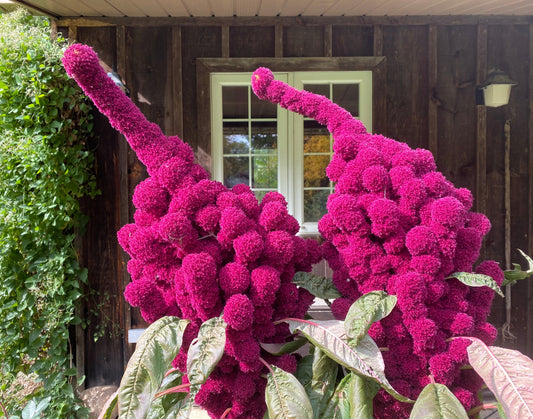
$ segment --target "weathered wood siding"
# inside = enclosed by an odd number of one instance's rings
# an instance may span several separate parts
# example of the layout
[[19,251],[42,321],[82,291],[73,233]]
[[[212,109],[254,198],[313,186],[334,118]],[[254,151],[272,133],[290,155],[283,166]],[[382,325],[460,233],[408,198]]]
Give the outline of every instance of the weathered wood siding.
[[[386,84],[380,90],[385,97],[377,119],[385,135],[407,142],[410,146],[428,148],[435,154],[439,169],[459,187],[467,187],[475,193],[476,208],[483,210],[492,221],[493,229],[485,240],[483,257],[498,260],[505,269],[506,214],[505,203],[504,124],[510,122],[510,225],[511,261],[523,263],[517,252],[517,248],[533,253],[532,221],[533,211],[533,109],[533,24],[529,18],[428,18],[382,18],[299,19],[184,19],[99,21],[77,20],[58,22],[59,29],[94,47],[107,65],[117,67],[131,90],[133,99],[149,119],[159,124],[168,135],[180,135],[191,144],[202,160],[210,145],[199,139],[196,58],[386,56]],[[91,219],[85,240],[84,261],[88,265],[90,287],[110,299],[90,299],[84,309],[87,316],[99,311],[102,320],[109,322],[108,334],[95,343],[93,339],[94,322],[87,329],[79,358],[84,359],[88,385],[117,382],[132,349],[124,335],[128,328],[143,326],[142,318],[123,301],[122,292],[128,277],[125,268],[126,258],[116,242],[115,231],[132,217],[131,196],[135,186],[145,175],[145,170],[119,136],[100,117],[97,122],[100,139],[97,151],[99,184],[103,194],[86,206]],[[512,288],[512,332],[517,339],[502,343],[533,355],[533,285],[523,283]],[[499,67],[520,84],[512,90],[510,105],[499,108],[476,106],[476,87],[491,67]],[[506,320],[504,301],[496,296],[491,321],[500,329]],[[113,334],[112,324],[118,325],[123,335]]]

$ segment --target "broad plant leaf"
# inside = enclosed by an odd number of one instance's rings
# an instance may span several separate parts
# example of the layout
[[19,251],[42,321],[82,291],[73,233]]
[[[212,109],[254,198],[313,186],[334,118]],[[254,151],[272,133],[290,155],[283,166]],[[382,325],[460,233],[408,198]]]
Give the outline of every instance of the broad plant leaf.
[[208,320],[201,325],[197,338],[191,344],[188,351],[187,362],[187,374],[191,386],[203,384],[207,379],[222,357],[224,351],[226,340],[225,330],[226,324],[221,317],[216,317]]
[[462,272],[455,272],[450,275],[447,279],[453,278],[457,279],[464,284],[473,287],[477,287],[486,286],[490,288],[496,292],[500,296],[504,297],[504,294],[501,289],[493,279],[492,277],[486,275],[474,273]]
[[293,278],[292,283],[307,290],[316,297],[322,299],[334,299],[342,297],[341,295],[333,283],[331,278],[317,276],[306,272],[297,272]]
[[412,402],[411,400],[401,395],[393,388],[385,377],[384,368],[384,362],[380,350],[372,339],[367,334],[359,342],[357,346],[351,344],[346,340],[343,322],[334,320],[320,321],[313,321],[290,318],[282,320],[288,323],[292,332],[298,330],[308,338],[312,343],[323,351],[332,359],[346,368],[356,373],[370,378],[376,381],[390,394],[398,400],[405,402]]
[[349,373],[340,381],[328,403],[324,412],[324,418],[339,419],[351,419],[350,404],[350,387],[351,381],[356,374],[353,373]]
[[468,337],[472,342],[467,349],[469,361],[476,372],[482,377],[486,384],[501,404],[503,410],[508,418],[533,418],[533,361],[518,351],[492,346],[487,346],[480,339]]
[[436,383],[432,383],[425,386],[414,405],[410,415],[410,419],[468,419],[468,415],[461,403],[446,386]]
[[524,272],[522,269],[520,264],[514,263],[513,262],[514,270],[504,271],[505,278],[501,286],[507,285],[511,285],[520,280],[525,279],[533,275],[533,259],[520,249],[518,250],[528,263],[528,267]]
[[118,403],[118,390],[115,392],[108,398],[103,407],[100,414],[99,413],[98,419],[115,419],[113,412]]
[[227,326],[221,317],[215,317],[208,320],[201,325],[197,338],[191,344],[188,351],[187,360],[187,373],[190,384],[189,395],[181,403],[174,413],[176,419],[188,419],[194,404],[194,399],[201,386],[207,379],[222,357],[224,352],[226,338],[225,331]]
[[304,338],[300,338],[289,342],[281,344],[269,343],[260,343],[261,347],[266,351],[275,356],[279,356],[288,353],[292,353],[296,351],[309,342]]
[[380,388],[379,384],[367,378],[351,373],[352,376],[348,387],[349,391],[350,411],[350,419],[373,419],[373,400]]
[[312,370],[314,358],[313,354],[305,356],[299,360],[297,365],[297,369],[294,375],[302,385],[305,388],[310,385],[313,377],[313,368]]
[[312,372],[311,381],[304,387],[309,397],[313,410],[315,419],[320,419],[324,417],[323,413],[327,406],[327,403],[333,394],[335,389],[338,370],[338,364],[318,348],[315,348],[313,355],[313,360],[311,368]]
[[185,389],[181,392],[174,392],[158,397],[159,394],[166,391],[173,390],[181,386],[183,381],[183,373],[178,370],[172,370],[167,373],[161,384],[159,391],[151,405],[150,409],[147,416],[147,419],[151,419],[174,418],[176,413],[181,407],[188,395],[188,389]]
[[310,402],[305,390],[295,376],[275,366],[271,366],[271,371],[267,376],[267,384],[265,394],[265,399],[270,419],[313,419],[313,410]]
[[163,317],[150,325],[140,338],[135,351],[129,362],[121,382],[118,393],[119,415],[121,419],[136,419],[145,418],[149,410],[153,398],[160,386],[173,360],[181,348],[183,334],[189,322],[175,317]]
[[362,296],[353,303],[346,316],[344,324],[347,336],[352,339],[355,345],[365,336],[373,323],[382,319],[388,315],[392,311],[395,306],[397,301],[397,297],[393,295],[389,295],[383,291],[372,291]]

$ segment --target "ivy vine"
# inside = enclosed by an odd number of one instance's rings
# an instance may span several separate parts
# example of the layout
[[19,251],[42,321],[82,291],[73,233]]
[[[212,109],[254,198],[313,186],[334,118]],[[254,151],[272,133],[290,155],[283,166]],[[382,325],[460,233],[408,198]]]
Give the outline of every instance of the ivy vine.
[[[76,375],[69,342],[69,327],[81,321],[74,314],[75,303],[82,297],[82,284],[88,273],[79,265],[74,243],[75,238],[87,221],[80,209],[80,198],[97,194],[93,171],[94,157],[87,145],[92,133],[91,109],[80,90],[65,73],[60,60],[66,44],[64,39],[51,39],[49,20],[32,16],[20,10],[13,13],[0,15],[0,301],[0,398],[8,414],[18,413],[30,401],[51,397],[45,416],[68,418],[79,414],[81,407],[76,402],[71,379]],[[32,391],[19,391],[25,388]]]

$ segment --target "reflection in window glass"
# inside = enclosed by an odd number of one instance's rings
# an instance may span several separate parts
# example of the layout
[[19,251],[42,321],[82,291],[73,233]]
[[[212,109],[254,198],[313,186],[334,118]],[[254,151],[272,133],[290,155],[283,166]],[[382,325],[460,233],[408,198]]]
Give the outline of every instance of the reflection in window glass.
[[333,84],[332,100],[340,106],[348,111],[353,116],[359,116],[359,86],[356,84]]
[[328,187],[328,191],[329,189],[330,182],[326,174],[326,169],[330,161],[330,154],[325,154],[323,155],[304,155],[304,187]]
[[324,190],[304,190],[304,216],[305,222],[318,222],[321,217],[327,212],[326,207],[328,197],[330,194],[329,188]]
[[223,154],[247,154],[249,151],[248,126],[247,122],[223,122]]
[[248,114],[248,86],[222,86],[223,110],[223,118],[247,118]]
[[259,99],[256,95],[252,93],[251,96],[251,118],[277,118],[277,105],[267,101]]
[[224,185],[229,188],[241,183],[249,185],[249,157],[229,157],[224,157]]
[[278,169],[277,160],[277,156],[256,156],[252,158],[253,166],[253,177],[252,188],[262,188],[277,189],[277,175]]
[[253,121],[251,129],[251,137],[252,149],[254,153],[273,152],[277,149],[277,121],[269,122],[257,122]]

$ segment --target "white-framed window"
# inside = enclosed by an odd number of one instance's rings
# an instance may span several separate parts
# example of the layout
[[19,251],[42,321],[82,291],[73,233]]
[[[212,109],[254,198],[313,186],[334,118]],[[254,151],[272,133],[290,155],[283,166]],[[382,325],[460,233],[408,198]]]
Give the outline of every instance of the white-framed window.
[[[327,198],[333,191],[334,186],[327,177],[325,171],[333,152],[331,135],[325,126],[257,98],[251,88],[251,73],[215,73],[210,75],[212,177],[230,187],[240,183],[248,184],[260,200],[267,191],[277,190],[286,197],[289,211],[301,224],[300,234],[313,234],[317,232],[317,222],[326,211]],[[276,79],[286,82],[298,89],[303,89],[326,96],[361,120],[369,132],[372,131],[372,71],[297,71],[274,73]]]

